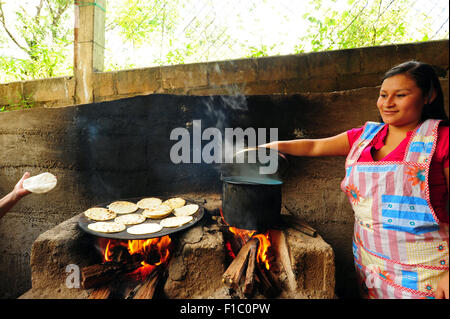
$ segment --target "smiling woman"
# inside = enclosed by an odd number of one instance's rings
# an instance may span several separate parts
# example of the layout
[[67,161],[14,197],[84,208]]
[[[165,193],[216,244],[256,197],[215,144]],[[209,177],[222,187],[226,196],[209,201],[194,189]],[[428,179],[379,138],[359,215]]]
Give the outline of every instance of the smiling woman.
[[268,143],[265,147],[276,147],[281,152],[299,156],[330,156],[347,155],[345,167],[346,175],[341,184],[341,188],[347,195],[355,214],[353,253],[362,296],[369,298],[449,298],[448,255],[448,226],[449,218],[447,209],[449,180],[449,135],[448,118],[444,110],[443,95],[438,78],[430,65],[415,61],[408,61],[389,70],[383,79],[377,104],[383,123],[367,122],[363,127],[350,130],[330,138],[310,140],[303,139]]

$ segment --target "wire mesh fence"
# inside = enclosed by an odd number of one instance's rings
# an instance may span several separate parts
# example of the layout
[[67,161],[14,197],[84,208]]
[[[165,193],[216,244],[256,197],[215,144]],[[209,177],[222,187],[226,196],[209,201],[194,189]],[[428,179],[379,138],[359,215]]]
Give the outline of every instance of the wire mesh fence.
[[[164,9],[177,11],[171,29],[152,30],[160,37],[149,37],[148,43],[135,44],[120,40],[120,32],[107,35],[107,40],[120,46],[113,47],[107,44],[107,68],[113,69],[118,66],[131,67],[201,62],[273,55],[292,54],[317,50],[348,48],[350,44],[340,47],[329,43],[320,45],[313,45],[314,38],[310,34],[323,32],[326,37],[338,36],[339,28],[331,25],[333,19],[338,22],[345,22],[343,16],[347,14],[352,16],[345,21],[355,21],[357,14],[365,14],[365,19],[376,16],[378,12],[369,12],[371,8],[379,9],[378,15],[386,16],[384,23],[390,23],[387,28],[397,28],[400,33],[396,38],[388,38],[383,42],[371,42],[375,45],[383,44],[448,39],[449,31],[449,5],[447,1],[437,0],[330,0],[297,1],[293,0],[231,0],[227,1],[199,0],[191,1],[178,1],[173,7],[168,6]],[[336,31],[334,35],[323,31],[327,24]],[[381,19],[377,16],[377,29],[382,29]],[[368,45],[355,40],[354,47]],[[165,14],[162,10],[154,14]],[[121,52],[128,52],[121,55],[116,53]],[[397,16],[403,18],[394,20]],[[362,29],[363,25],[357,27]],[[325,38],[322,42],[329,40]]]
[[[106,0],[105,49],[105,71],[131,68],[213,61],[265,56],[293,54],[304,52],[341,49],[346,48],[445,39],[449,38],[449,2],[444,0],[226,0]],[[0,0],[0,82],[70,74],[73,56],[74,1],[70,0]],[[56,24],[50,19],[64,3],[68,3]],[[52,37],[55,32],[60,32],[65,27],[64,36]]]

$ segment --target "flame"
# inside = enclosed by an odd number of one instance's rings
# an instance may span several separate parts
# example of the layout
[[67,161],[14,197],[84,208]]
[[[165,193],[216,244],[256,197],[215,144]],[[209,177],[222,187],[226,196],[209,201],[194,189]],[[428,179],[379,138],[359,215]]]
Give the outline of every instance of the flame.
[[270,265],[268,255],[267,256],[268,251],[271,246],[270,235],[269,231],[265,234],[254,234],[257,232],[254,230],[249,230],[241,229],[230,226],[229,231],[240,238],[243,244],[252,238],[257,238],[259,242],[257,254],[257,261],[264,264],[267,270],[270,270]]
[[269,237],[269,233],[265,233],[267,234],[258,234],[252,237],[259,239],[259,243],[257,255],[257,261],[260,262],[264,263],[267,270],[269,270],[270,266],[267,254],[268,250],[271,245],[271,243]]
[[132,273],[130,275],[141,279],[147,277],[155,269],[160,265],[166,263],[170,254],[169,248],[171,241],[170,236],[166,236],[162,237],[143,240],[128,240],[128,250],[131,256],[136,253],[141,253],[149,250],[153,248],[154,245],[160,255],[160,259],[156,263],[150,264],[145,260],[141,262],[142,266],[137,269]]
[[150,252],[153,248],[158,253],[160,258],[157,262],[149,264],[146,260],[141,262],[142,267],[140,267],[130,274],[130,276],[143,279],[159,266],[166,263],[168,261],[170,254],[170,248],[171,240],[169,236],[160,237],[144,240],[130,240],[126,241],[118,240],[110,240],[105,244],[105,239],[101,238],[99,243],[100,247],[105,247],[103,251],[103,261],[108,262],[112,261],[112,251],[113,247],[120,246],[127,248],[129,255],[137,254],[141,254],[145,256],[147,252]]
[[110,241],[108,241],[108,242],[105,249],[104,256],[104,260],[107,261],[111,261],[111,256],[112,254],[109,249],[110,243]]
[[229,227],[229,231],[240,238],[244,244],[249,240],[256,231],[254,230],[249,230],[241,229],[233,227]]

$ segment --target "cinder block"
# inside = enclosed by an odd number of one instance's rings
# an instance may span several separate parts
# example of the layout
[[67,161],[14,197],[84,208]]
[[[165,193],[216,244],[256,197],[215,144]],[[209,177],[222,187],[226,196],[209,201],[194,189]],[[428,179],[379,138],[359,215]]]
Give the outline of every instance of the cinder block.
[[188,90],[189,88],[206,86],[208,84],[207,75],[207,69],[205,64],[184,64],[186,65],[166,66],[161,68],[162,89],[166,90],[170,90],[179,89]]
[[143,68],[139,69],[134,69],[130,70],[118,71],[115,75],[115,83],[117,90],[117,94],[121,95],[133,93],[136,93],[136,95],[143,94],[147,94],[154,93],[160,86],[161,72],[160,68]]
[[307,55],[287,55],[289,56],[266,57],[260,58],[256,60],[257,66],[257,71],[258,81],[277,81],[296,78],[305,78],[305,79],[309,77],[308,68]]
[[257,68],[256,59],[247,59],[243,60],[232,60],[221,62],[211,62],[206,64],[207,68],[208,78],[210,86],[215,86],[235,84],[253,82],[257,81]]

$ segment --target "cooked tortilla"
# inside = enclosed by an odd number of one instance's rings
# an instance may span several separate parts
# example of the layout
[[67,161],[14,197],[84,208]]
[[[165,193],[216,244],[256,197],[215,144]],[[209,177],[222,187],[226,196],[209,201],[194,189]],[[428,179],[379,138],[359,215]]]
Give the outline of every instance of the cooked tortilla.
[[126,227],[124,224],[116,222],[97,222],[88,225],[88,228],[94,231],[98,232],[107,233],[111,233],[120,232],[126,229]]
[[149,198],[144,198],[137,202],[137,206],[140,208],[144,209],[151,208],[158,206],[162,204],[162,200],[158,198],[154,197],[147,197]]
[[177,216],[189,216],[194,214],[198,211],[199,207],[197,204],[191,204],[187,205],[174,209],[174,215]]
[[139,224],[145,221],[146,219],[143,215],[139,214],[124,214],[126,215],[122,215],[115,218],[114,221],[117,222],[121,223],[125,225],[132,225]]
[[178,227],[183,225],[193,220],[193,217],[191,216],[179,216],[175,217],[169,217],[162,220],[161,219],[160,225],[164,227],[171,228]]
[[132,213],[139,209],[139,207],[135,204],[131,202],[125,201],[116,201],[108,205],[109,210],[110,210],[118,214],[127,214]]
[[186,202],[183,198],[177,197],[176,198],[172,198],[167,200],[162,203],[164,205],[170,206],[173,209],[178,208],[184,206]]
[[148,209],[145,209],[142,214],[142,215],[146,217],[146,218],[157,219],[163,218],[171,214],[172,210],[173,209],[169,206],[165,205],[159,205],[159,206]]
[[94,207],[87,209],[84,213],[85,216],[90,219],[98,221],[104,221],[114,219],[117,215],[113,212],[105,208],[97,207]]
[[34,193],[44,193],[48,192],[53,189],[56,185],[57,181],[56,177],[52,174],[48,172],[46,172],[38,175],[34,176],[28,178],[23,181],[23,187],[27,190]]
[[163,228],[162,226],[156,223],[145,223],[147,224],[142,224],[130,227],[127,230],[128,233],[136,235],[141,235],[146,234],[155,233],[159,231]]

